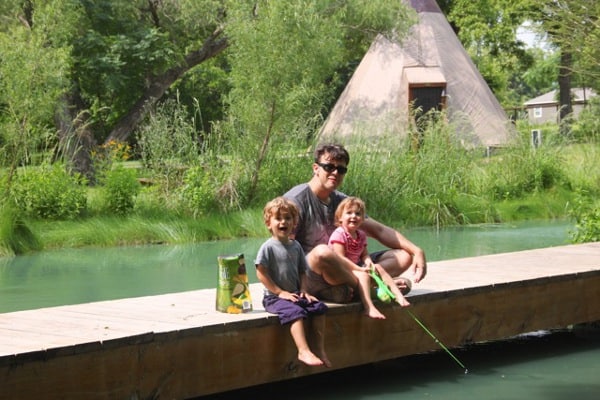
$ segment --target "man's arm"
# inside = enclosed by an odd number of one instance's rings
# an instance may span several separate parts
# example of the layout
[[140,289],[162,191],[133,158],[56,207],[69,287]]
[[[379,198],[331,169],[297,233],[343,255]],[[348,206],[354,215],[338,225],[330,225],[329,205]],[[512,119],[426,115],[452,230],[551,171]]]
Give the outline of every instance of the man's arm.
[[395,249],[404,250],[412,256],[412,262],[409,268],[414,271],[415,281],[418,282],[425,277],[426,271],[426,264],[425,255],[422,249],[410,241],[406,237],[396,230],[370,218],[367,218],[361,227],[367,234],[368,236],[372,237],[378,241],[383,245],[391,249]]

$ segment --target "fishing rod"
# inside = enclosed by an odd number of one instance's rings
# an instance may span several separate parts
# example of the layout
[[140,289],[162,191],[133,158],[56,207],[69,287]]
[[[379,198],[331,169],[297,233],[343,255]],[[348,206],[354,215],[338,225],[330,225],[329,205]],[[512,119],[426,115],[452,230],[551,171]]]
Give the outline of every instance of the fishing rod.
[[[380,300],[384,302],[389,302],[396,299],[396,297],[385,282],[381,278],[377,273],[373,267],[369,273],[374,280],[377,284],[377,295]],[[421,328],[444,350],[445,350],[450,357],[461,367],[464,369],[464,373],[467,374],[468,370],[465,366],[443,343],[420,321],[408,308],[404,308],[406,311]]]
[[427,334],[429,334],[438,345],[449,354],[449,355],[458,365],[464,369],[464,373],[467,374],[468,370],[462,362],[443,344],[425,325],[407,308],[404,308],[407,312],[417,323],[417,324],[421,326]]

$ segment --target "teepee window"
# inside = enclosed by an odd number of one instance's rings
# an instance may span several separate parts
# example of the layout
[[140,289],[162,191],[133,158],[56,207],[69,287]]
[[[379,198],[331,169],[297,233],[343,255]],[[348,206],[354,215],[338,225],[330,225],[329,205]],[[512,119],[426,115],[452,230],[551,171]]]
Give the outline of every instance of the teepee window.
[[441,86],[436,86],[434,87],[410,87],[410,102],[415,110],[420,108],[420,116],[432,110],[442,111],[444,104],[444,99],[445,87]]

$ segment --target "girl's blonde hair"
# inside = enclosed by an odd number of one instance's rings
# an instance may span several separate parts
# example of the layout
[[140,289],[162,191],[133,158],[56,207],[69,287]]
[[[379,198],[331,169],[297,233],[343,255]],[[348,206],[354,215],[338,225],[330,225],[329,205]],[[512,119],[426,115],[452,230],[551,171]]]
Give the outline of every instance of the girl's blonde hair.
[[340,227],[340,222],[345,209],[353,206],[357,208],[360,213],[364,216],[366,215],[366,208],[365,204],[363,200],[357,197],[346,197],[338,206],[335,213],[335,225]]
[[278,213],[285,212],[289,213],[292,217],[293,222],[294,226],[298,223],[299,217],[299,211],[296,205],[290,200],[280,196],[268,202],[265,206],[263,210],[263,217],[265,224],[268,224],[271,217],[278,214]]

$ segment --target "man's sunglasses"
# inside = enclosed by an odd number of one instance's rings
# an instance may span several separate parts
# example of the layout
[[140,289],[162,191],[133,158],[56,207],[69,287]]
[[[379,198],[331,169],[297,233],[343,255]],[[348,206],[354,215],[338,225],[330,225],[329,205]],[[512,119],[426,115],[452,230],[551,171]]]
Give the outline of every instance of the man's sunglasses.
[[341,166],[337,166],[333,164],[327,163],[316,163],[324,170],[329,173],[331,173],[336,170],[338,171],[338,174],[343,175],[347,173],[348,169],[347,167]]

